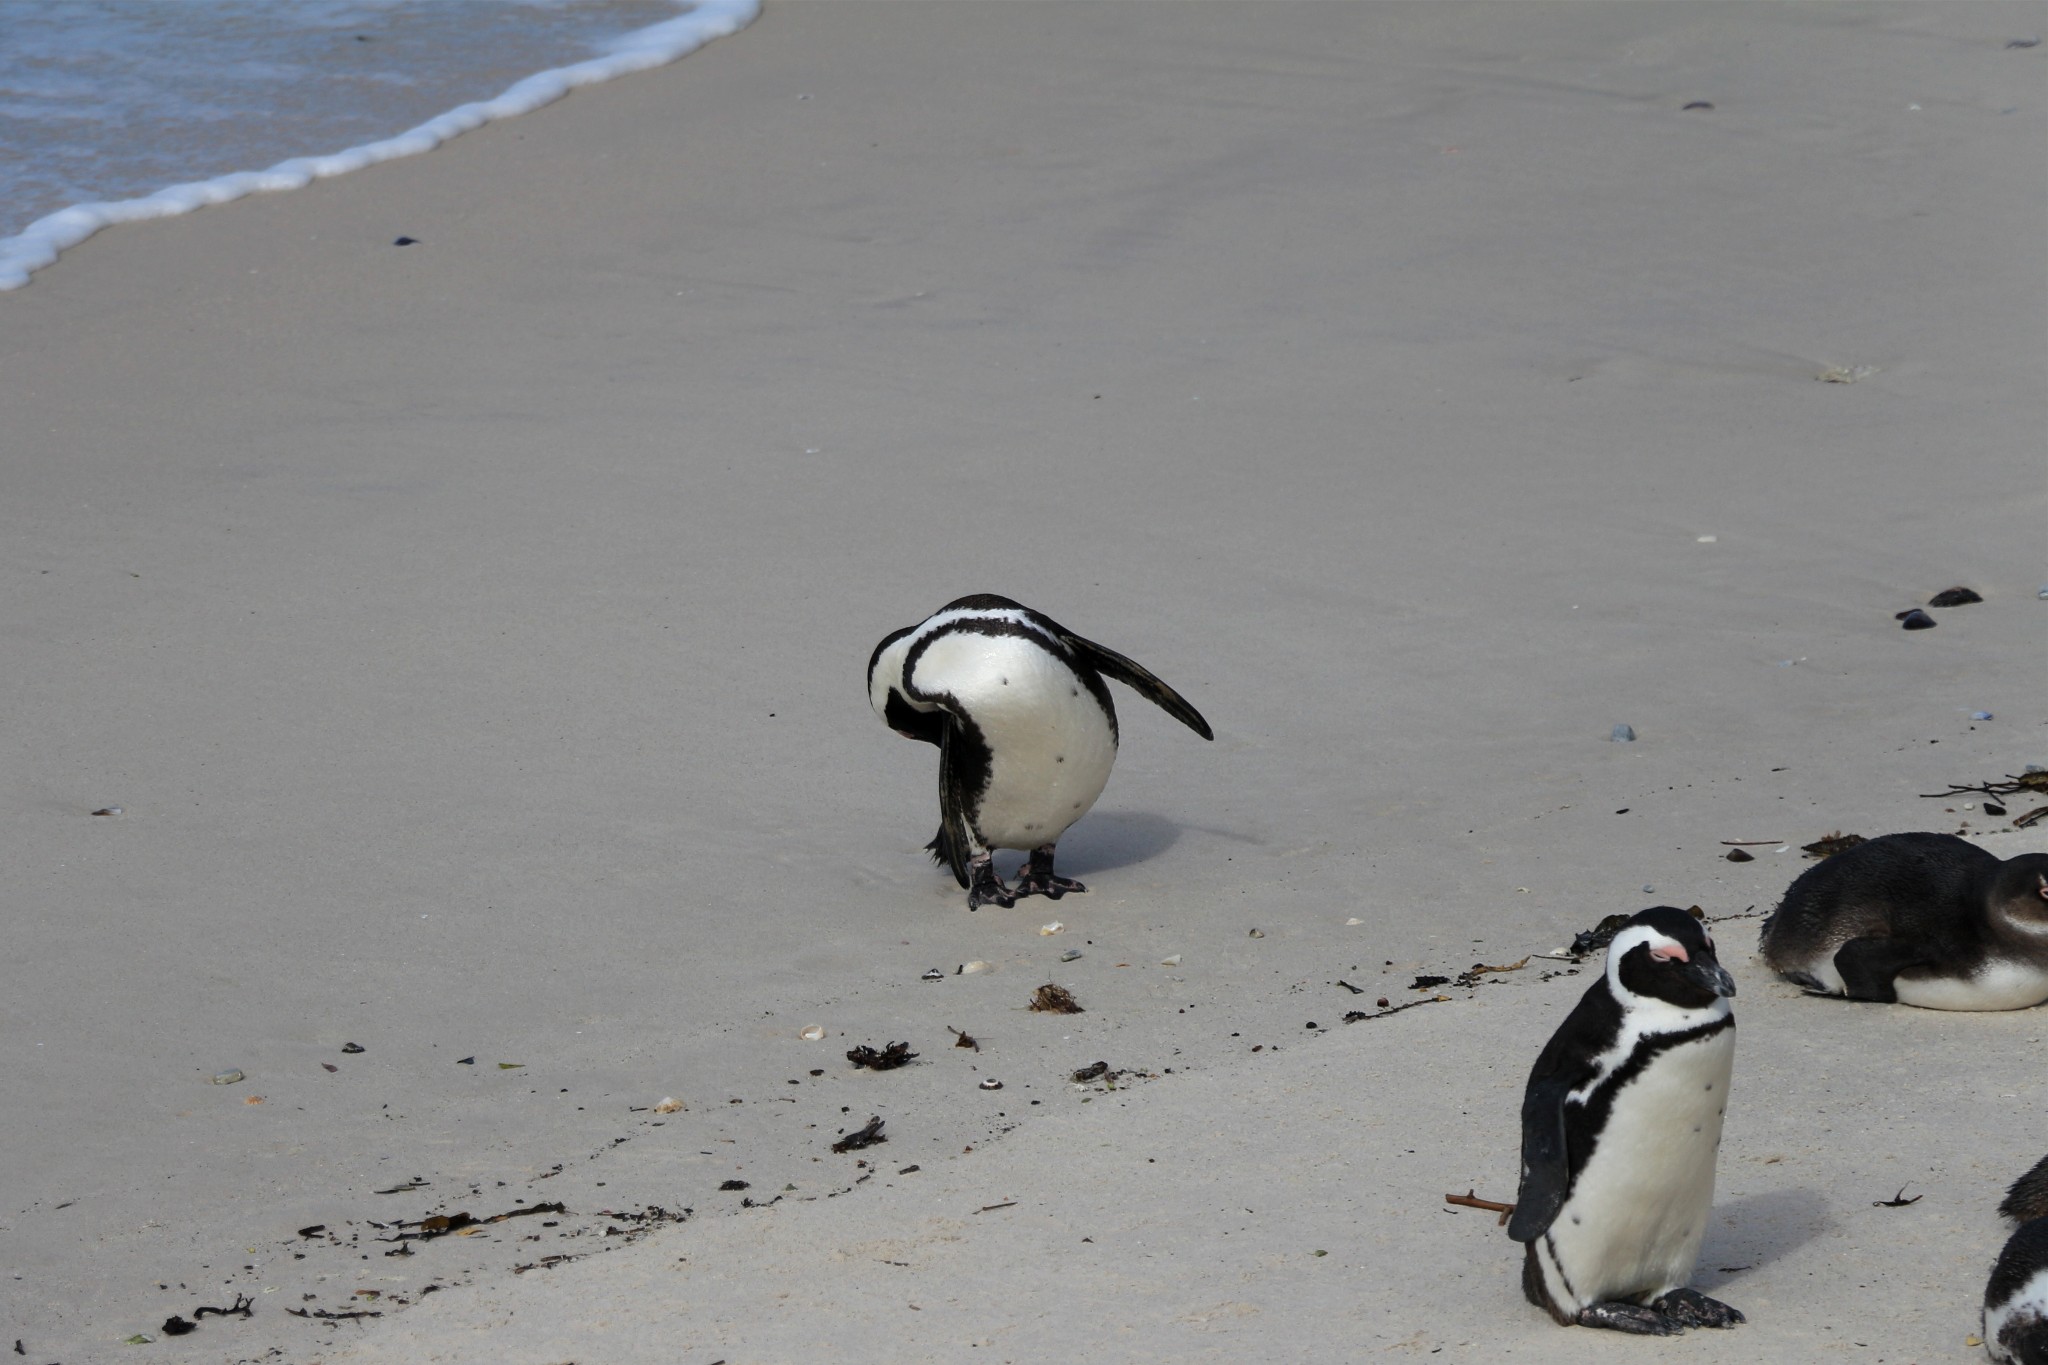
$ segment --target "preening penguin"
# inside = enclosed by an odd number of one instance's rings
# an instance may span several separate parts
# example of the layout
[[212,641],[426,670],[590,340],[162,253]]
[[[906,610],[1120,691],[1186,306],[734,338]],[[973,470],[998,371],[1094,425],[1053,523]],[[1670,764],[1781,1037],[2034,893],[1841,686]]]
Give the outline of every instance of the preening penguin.
[[2004,1365],[2048,1365],[2048,1156],[2015,1182],[1998,1212],[2021,1223],[2003,1249],[1988,1282],[1984,1301],[1982,1338],[1990,1357]]
[[[953,601],[924,621],[886,636],[871,654],[867,684],[873,709],[899,734],[939,746],[941,826],[928,847],[968,891],[969,909],[991,902],[1008,907],[1020,896],[1086,891],[1081,883],[1054,875],[1054,850],[1058,838],[1093,805],[1108,780],[1118,745],[1117,719],[1105,676],[1123,682],[1208,740],[1214,735],[1196,708],[1142,666],[1007,598],[979,593]],[[1014,889],[1003,886],[993,867],[993,848],[1024,849],[1029,855]]]
[[1951,1010],[2022,1009],[2048,1000],[2048,854],[2031,853],[2004,860],[1952,834],[1917,832],[1881,836],[1829,857],[1796,878],[1763,929],[1760,947],[1768,965],[1809,992]]
[[1527,1084],[1522,1114],[1522,1177],[1509,1235],[1526,1245],[1523,1285],[1527,1298],[1562,1323],[1668,1335],[1688,1326],[1730,1327],[1745,1320],[1738,1310],[1684,1286],[1694,1268],[1709,1216],[1734,1048],[1733,981],[1717,961],[1708,928],[1685,911],[1661,906],[1634,915],[1610,943],[1604,970],[1540,1053]]

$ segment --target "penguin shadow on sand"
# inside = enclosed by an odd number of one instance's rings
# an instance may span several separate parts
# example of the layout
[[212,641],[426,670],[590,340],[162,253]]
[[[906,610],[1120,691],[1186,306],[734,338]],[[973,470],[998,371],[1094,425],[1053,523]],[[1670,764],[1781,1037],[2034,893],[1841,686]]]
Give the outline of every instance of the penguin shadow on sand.
[[1817,1189],[1798,1187],[1744,1195],[1738,1198],[1716,1202],[1693,1283],[1704,1292],[1717,1295],[1724,1287],[1740,1298],[1739,1287],[1759,1271],[1829,1232],[1837,1225],[1825,1196]]
[[1084,873],[1110,871],[1143,864],[1164,855],[1188,830],[1254,845],[1259,841],[1246,834],[1199,825],[1184,825],[1154,813],[1135,811],[1113,811],[1097,809],[1071,830],[1061,844],[1061,857]]

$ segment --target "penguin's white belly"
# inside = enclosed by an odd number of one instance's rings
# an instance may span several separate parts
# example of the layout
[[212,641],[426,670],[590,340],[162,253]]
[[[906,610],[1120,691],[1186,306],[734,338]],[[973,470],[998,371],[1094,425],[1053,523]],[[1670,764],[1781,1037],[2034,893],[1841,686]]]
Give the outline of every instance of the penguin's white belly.
[[2020,961],[1993,958],[1971,977],[1913,977],[1902,972],[1893,982],[1898,1001],[1923,1008],[1962,1011],[1994,1011],[2027,1008],[2048,1000],[2048,966]]
[[1609,1300],[1643,1301],[1686,1283],[1692,1274],[1711,1209],[1717,1156],[1734,1053],[1734,1030],[1728,1029],[1665,1053],[1618,1093],[1593,1153],[1548,1231],[1552,1251],[1581,1306]]
[[1992,1360],[2008,1363],[2015,1360],[2012,1343],[2005,1339],[2008,1332],[2016,1339],[2021,1332],[2048,1323],[2048,1269],[2036,1273],[2003,1303],[1984,1311],[1982,1336]]
[[961,634],[934,643],[917,664],[914,681],[919,688],[947,692],[978,731],[990,754],[990,777],[971,818],[985,846],[1028,850],[1053,842],[1094,804],[1107,782],[1116,755],[1116,737],[1101,703],[1062,660],[1026,638]]

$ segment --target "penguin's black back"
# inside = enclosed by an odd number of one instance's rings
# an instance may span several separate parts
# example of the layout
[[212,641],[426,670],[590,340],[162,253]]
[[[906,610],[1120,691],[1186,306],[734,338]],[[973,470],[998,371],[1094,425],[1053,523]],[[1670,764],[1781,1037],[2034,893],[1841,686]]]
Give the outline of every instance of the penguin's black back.
[[1984,937],[1986,895],[2004,862],[1994,855],[1958,837],[1942,833],[1914,832],[1879,836],[1825,859],[1796,878],[1763,928],[1761,946],[1767,962],[1781,970],[1820,944],[1835,945],[1852,938],[1879,937],[1911,938],[1929,943],[1938,958],[1972,956]]
[[2034,1167],[2015,1181],[1998,1210],[2001,1216],[2018,1221],[2025,1221],[2048,1218],[2048,1156],[2044,1156]]

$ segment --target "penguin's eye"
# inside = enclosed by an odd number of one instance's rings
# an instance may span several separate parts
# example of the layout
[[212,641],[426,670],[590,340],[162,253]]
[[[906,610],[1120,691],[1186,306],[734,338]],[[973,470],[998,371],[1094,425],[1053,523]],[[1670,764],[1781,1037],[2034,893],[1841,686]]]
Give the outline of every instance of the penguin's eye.
[[1682,945],[1668,941],[1651,947],[1651,955],[1653,959],[1660,962],[1674,960],[1684,962],[1689,961],[1689,957]]

